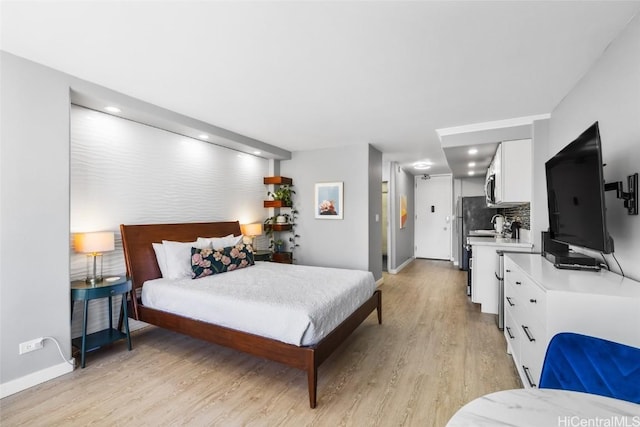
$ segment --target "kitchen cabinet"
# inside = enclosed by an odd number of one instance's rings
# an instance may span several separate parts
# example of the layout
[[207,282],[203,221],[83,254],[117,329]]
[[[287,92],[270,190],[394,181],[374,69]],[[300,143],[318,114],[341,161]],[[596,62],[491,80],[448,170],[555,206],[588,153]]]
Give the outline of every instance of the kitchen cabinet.
[[530,138],[521,140],[504,141],[499,144],[489,170],[494,174],[494,206],[505,207],[527,203],[531,202],[532,173],[532,165],[531,142]]
[[523,242],[515,239],[495,237],[468,237],[468,243],[472,245],[471,291],[471,301],[480,304],[482,313],[498,314],[499,302],[499,291],[498,286],[499,282],[496,276],[496,265],[498,261],[497,250],[525,252],[531,252],[533,244],[527,242]]
[[504,334],[507,344],[507,352],[511,354],[523,384],[526,388],[537,387],[549,341],[556,334],[562,332],[573,332],[597,337],[640,348],[640,283],[604,270],[599,272],[587,271],[559,270],[538,254],[509,254],[504,256],[505,273],[504,292],[505,321]]

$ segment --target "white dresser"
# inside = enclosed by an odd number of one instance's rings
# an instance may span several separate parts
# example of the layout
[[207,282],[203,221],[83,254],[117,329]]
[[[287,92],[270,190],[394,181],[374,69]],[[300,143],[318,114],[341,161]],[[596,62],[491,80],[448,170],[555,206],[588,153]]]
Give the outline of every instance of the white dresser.
[[505,254],[504,292],[505,322],[504,334],[507,342],[507,350],[512,356],[525,388],[537,387],[548,343],[553,336],[560,332],[574,332],[598,337],[640,348],[640,283],[603,270],[599,272],[566,270],[556,269],[547,259],[535,254],[515,254]]

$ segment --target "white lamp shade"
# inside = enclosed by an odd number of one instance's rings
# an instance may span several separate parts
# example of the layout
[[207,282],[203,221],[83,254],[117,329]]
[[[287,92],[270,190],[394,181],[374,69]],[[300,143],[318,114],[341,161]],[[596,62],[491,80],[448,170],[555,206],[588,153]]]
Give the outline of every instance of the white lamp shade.
[[90,233],[78,233],[74,235],[74,247],[76,252],[85,253],[99,253],[114,250],[114,232],[92,232]]
[[252,237],[260,235],[263,233],[263,225],[260,223],[255,223],[251,224],[247,224],[241,225],[241,230],[243,235]]

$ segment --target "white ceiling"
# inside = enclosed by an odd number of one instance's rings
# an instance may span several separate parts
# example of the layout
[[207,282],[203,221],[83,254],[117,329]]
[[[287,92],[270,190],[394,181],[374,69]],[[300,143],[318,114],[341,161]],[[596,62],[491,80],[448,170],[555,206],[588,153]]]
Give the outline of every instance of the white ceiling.
[[1,2],[1,49],[190,117],[292,151],[370,143],[384,153],[384,158],[408,166],[416,160],[431,160],[430,174],[450,172],[436,129],[550,113],[640,9],[640,1],[535,1],[446,1],[378,1],[222,2],[218,1],[60,2]]

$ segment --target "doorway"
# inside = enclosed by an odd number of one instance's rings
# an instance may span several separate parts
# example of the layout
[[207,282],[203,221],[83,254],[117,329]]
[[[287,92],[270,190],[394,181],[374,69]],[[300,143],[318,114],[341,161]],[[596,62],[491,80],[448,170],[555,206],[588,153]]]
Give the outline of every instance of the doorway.
[[420,258],[451,260],[452,218],[452,176],[448,174],[435,176],[424,175],[416,177],[415,210],[416,215],[415,226],[415,257]]
[[389,228],[388,219],[388,181],[382,181],[382,219],[381,223],[382,231],[382,271],[388,271],[388,226]]

